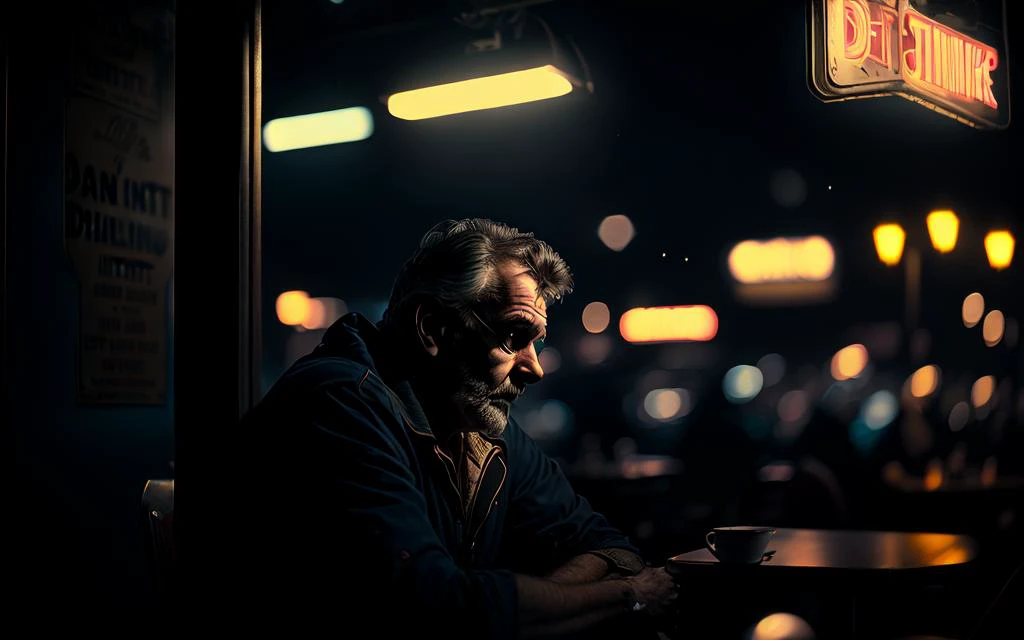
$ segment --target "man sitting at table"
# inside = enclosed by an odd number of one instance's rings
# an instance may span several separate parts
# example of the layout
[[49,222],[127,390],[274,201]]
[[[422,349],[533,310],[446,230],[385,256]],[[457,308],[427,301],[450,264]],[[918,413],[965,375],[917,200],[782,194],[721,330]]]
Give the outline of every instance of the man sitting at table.
[[673,579],[661,568],[646,567],[634,546],[572,488],[560,469],[508,415],[513,401],[544,375],[538,356],[546,336],[549,305],[571,291],[570,268],[550,246],[529,234],[485,219],[443,221],[430,229],[397,277],[383,321],[375,325],[359,314],[347,314],[328,329],[321,344],[291,367],[242,423],[248,476],[254,477],[261,523],[247,542],[249,551],[242,567],[243,615],[252,621],[288,619],[301,624],[368,622],[382,638],[398,632],[442,633],[447,637],[502,638],[593,634],[614,624],[630,624],[635,633],[668,609],[676,597]]

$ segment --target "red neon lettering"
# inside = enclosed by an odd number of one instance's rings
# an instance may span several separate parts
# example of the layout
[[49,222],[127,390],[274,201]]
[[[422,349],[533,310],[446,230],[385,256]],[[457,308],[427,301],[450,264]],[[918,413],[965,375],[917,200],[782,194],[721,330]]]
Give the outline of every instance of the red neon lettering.
[[980,102],[994,109],[999,109],[992,89],[993,81],[990,74],[998,67],[998,54],[995,48],[975,40],[929,19],[918,13],[907,9],[901,36],[904,60],[904,75],[910,79],[929,84],[946,93],[962,98]]

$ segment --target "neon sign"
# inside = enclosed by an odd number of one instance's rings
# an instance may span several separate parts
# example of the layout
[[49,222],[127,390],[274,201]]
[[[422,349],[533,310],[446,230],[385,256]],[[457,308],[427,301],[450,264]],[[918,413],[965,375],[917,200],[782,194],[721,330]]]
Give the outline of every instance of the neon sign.
[[970,19],[945,12],[940,15],[928,15],[929,6],[915,0],[812,0],[809,33],[811,90],[824,102],[876,96],[897,95],[919,103],[969,125],[981,128],[1005,128],[1009,123],[1009,77],[1004,61],[1006,48],[1005,13],[1002,0],[979,0],[971,6],[982,6]]

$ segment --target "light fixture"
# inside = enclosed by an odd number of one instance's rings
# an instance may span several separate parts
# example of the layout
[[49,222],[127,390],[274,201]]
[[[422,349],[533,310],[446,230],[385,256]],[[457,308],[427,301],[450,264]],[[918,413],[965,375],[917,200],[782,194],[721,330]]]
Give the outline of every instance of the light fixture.
[[1015,238],[1008,230],[997,230],[988,232],[985,238],[984,243],[988,260],[991,267],[997,270],[1001,270],[1009,267],[1012,262],[1015,244]]
[[[570,93],[579,87],[591,93],[593,88],[586,65],[578,48],[573,44],[576,62],[564,55],[558,39],[544,20],[532,13],[520,10],[501,13],[496,9],[485,15],[477,16],[484,23],[476,24],[461,23],[477,28],[484,25],[494,28],[493,37],[473,40],[466,49],[469,58],[462,64],[456,60],[445,60],[438,66],[459,76],[432,79],[427,86],[392,93],[385,98],[388,111],[394,117],[405,120],[419,120],[553,99]],[[539,47],[523,38],[525,26],[531,20],[543,27],[544,39]],[[506,29],[512,32],[512,38],[502,37]],[[582,74],[573,73],[578,66]]]
[[873,234],[874,242],[879,259],[888,266],[894,266],[899,264],[903,252],[906,234],[902,227],[898,224],[892,223],[887,223],[875,227]]
[[952,210],[936,210],[928,214],[926,221],[928,230],[933,247],[941,253],[949,253],[956,247],[959,225],[959,219]]
[[395,117],[406,120],[419,120],[472,111],[489,109],[558,97],[570,93],[574,87],[564,72],[551,65],[432,86],[393,94],[387,100],[388,111]]
[[272,119],[263,127],[263,143],[269,151],[276,152],[363,140],[372,135],[374,128],[372,113],[366,107],[351,107],[337,110]]

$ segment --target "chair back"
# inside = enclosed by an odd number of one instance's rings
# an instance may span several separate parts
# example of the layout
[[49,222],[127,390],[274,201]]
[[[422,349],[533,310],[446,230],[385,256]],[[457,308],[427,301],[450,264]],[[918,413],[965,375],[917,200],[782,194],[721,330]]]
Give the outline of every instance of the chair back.
[[177,571],[177,552],[174,531],[174,479],[148,479],[142,493],[141,507],[147,552],[157,593],[166,596],[173,595]]

